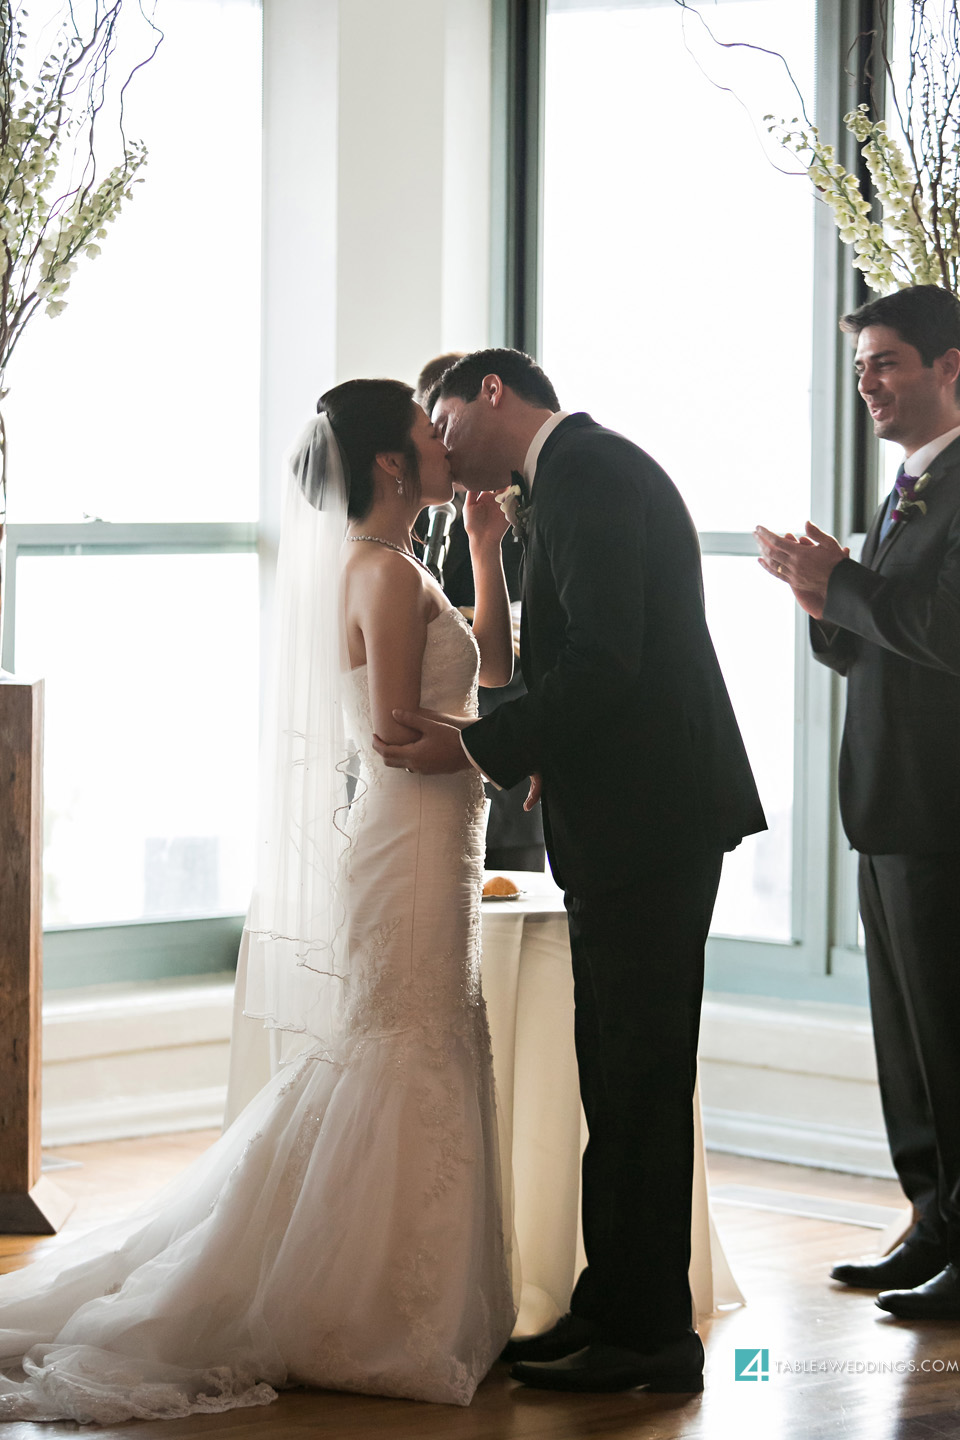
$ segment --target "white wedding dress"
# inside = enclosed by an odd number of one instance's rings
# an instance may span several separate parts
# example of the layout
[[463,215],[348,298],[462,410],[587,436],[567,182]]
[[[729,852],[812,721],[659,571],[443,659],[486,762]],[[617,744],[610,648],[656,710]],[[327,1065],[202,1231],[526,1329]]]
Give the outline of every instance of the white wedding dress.
[[[125,1222],[89,1235],[0,1280],[0,1419],[117,1423],[128,1418],[167,1418],[270,1403],[281,1386],[305,1385],[466,1405],[509,1336],[515,1316],[504,1235],[490,1046],[479,976],[479,905],[483,857],[484,795],[477,771],[428,778],[385,768],[374,753],[365,667],[349,676],[354,735],[363,762],[344,874],[353,987],[346,1040],[332,1061],[307,1051],[270,1081],[214,1146],[167,1189]],[[477,648],[469,628],[455,609],[444,609],[428,628],[420,697],[425,706],[460,715],[476,714]]]

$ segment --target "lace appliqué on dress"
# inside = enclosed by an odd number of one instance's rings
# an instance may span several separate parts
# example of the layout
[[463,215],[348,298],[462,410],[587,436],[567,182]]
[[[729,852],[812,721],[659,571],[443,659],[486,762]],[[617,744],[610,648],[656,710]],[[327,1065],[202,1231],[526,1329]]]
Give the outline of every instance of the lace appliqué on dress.
[[254,1376],[222,1367],[211,1368],[190,1379],[200,1388],[186,1388],[171,1382],[144,1380],[138,1368],[123,1367],[122,1357],[106,1357],[102,1351],[93,1351],[86,1363],[75,1347],[71,1349],[69,1373],[59,1371],[55,1362],[41,1367],[25,1356],[23,1364],[24,1379],[31,1383],[29,1396],[0,1394],[0,1416],[36,1422],[70,1419],[82,1424],[111,1425],[130,1419],[177,1419],[196,1413],[215,1413],[270,1404],[278,1395],[270,1385],[257,1381]]

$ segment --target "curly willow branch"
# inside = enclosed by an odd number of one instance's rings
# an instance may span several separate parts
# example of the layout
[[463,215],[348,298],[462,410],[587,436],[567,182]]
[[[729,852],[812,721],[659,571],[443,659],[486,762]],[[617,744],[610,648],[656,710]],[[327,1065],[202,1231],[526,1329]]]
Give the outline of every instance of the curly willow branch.
[[[749,49],[779,58],[799,98],[803,123],[766,116],[769,131],[785,149],[797,155],[819,198],[830,206],[842,241],[854,247],[856,265],[874,290],[886,291],[917,283],[937,283],[957,294],[960,270],[960,0],[909,0],[906,80],[898,81],[892,53],[892,38],[883,9],[877,31],[859,36],[854,48],[869,39],[882,56],[878,72],[865,75],[873,101],[844,116],[844,126],[855,136],[870,172],[881,214],[874,219],[870,202],[861,194],[858,178],[837,162],[834,146],[825,143],[809,115],[786,57],[747,42],[720,42],[696,7],[687,0],[674,0],[685,15],[694,15],[715,45],[727,49]],[[882,89],[896,134],[891,134],[885,119],[870,116],[878,110],[877,91]]]

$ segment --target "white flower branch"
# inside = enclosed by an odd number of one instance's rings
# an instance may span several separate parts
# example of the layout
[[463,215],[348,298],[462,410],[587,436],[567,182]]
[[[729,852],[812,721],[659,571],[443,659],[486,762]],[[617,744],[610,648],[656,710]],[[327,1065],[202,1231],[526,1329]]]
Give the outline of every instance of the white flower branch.
[[880,212],[878,219],[862,194],[859,179],[837,162],[835,148],[824,142],[816,125],[765,117],[770,133],[798,156],[821,197],[830,205],[842,241],[854,246],[854,264],[872,289],[885,293],[912,284],[937,284],[957,294],[960,277],[960,21],[957,0],[911,0],[906,82],[900,95],[890,59],[890,33],[884,19],[879,36],[890,107],[900,133],[896,137],[883,119],[873,119],[867,102],[844,116],[843,123],[861,147]]
[[[13,0],[0,0],[0,401],[4,397],[6,369],[27,324],[41,306],[54,318],[66,308],[65,296],[81,257],[96,258],[108,227],[131,198],[148,155],[144,143],[125,139],[123,107],[126,89],[135,73],[152,58],[164,37],[151,16],[155,0],[137,0],[139,12],[150,29],[152,49],[131,69],[119,91],[119,124],[123,158],[98,182],[97,125],[106,100],[109,65],[117,44],[117,29],[124,0],[89,0],[81,21],[76,0],[66,0],[57,37],[33,76],[27,74],[26,10]],[[0,418],[0,524],[5,509],[5,444]]]

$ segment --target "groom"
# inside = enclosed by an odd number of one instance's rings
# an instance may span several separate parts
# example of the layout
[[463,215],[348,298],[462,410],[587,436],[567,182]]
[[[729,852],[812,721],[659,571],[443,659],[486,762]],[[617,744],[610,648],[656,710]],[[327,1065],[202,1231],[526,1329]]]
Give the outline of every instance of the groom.
[[692,1106],[706,939],[725,852],[766,823],[705,621],[698,540],[690,516],[670,479],[643,450],[584,415],[562,413],[552,384],[532,359],[514,350],[497,349],[469,354],[445,373],[434,411],[457,482],[472,490],[523,487],[520,520],[525,542],[520,666],[529,692],[462,730],[416,714],[401,717],[422,736],[407,746],[378,747],[387,764],[434,774],[473,765],[502,787],[532,775],[532,793],[542,792],[545,839],[554,876],[566,893],[575,986],[575,1041],[589,1141],[583,1160],[583,1230],[587,1264],[576,1284],[569,1313],[542,1335],[509,1343],[514,1377],[541,1388],[598,1392],[644,1386],[665,1391],[702,1390],[703,1349],[692,1325],[688,1280],[693,1154]]

